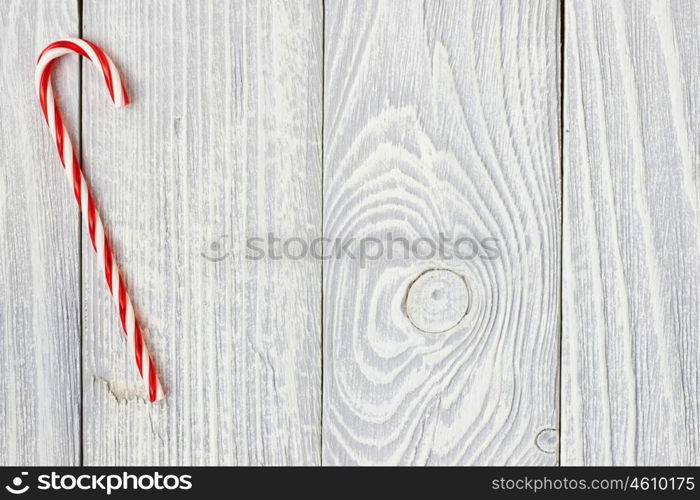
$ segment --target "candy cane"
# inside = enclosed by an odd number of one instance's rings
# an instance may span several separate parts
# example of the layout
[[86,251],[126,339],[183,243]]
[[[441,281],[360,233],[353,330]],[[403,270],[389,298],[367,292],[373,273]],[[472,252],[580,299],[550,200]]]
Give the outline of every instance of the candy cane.
[[35,83],[42,110],[49,129],[56,144],[61,161],[88,229],[92,245],[104,270],[107,284],[118,308],[122,328],[127,338],[129,347],[133,352],[138,370],[148,389],[149,400],[153,402],[163,398],[163,390],[157,377],[156,370],[143,338],[142,330],[136,321],[133,307],[104,231],[103,225],[77,159],[74,148],[67,132],[64,121],[56,104],[51,79],[51,70],[56,59],[67,54],[76,53],[91,60],[103,74],[111,99],[116,107],[125,106],[130,102],[118,72],[113,62],[99,47],[85,40],[74,38],[68,38],[51,43],[40,53],[35,74]]

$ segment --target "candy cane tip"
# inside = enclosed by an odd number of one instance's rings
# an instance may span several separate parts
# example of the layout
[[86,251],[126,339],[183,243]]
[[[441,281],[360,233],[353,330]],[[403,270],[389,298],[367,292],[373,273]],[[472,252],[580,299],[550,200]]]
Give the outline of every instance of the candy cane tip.
[[125,92],[126,91],[122,90],[122,95],[120,100],[116,95],[115,98],[114,103],[115,107],[120,108],[124,107],[130,104],[130,100],[128,96]]
[[149,396],[150,402],[153,403],[157,402],[164,399],[165,395],[163,390],[159,381],[157,381],[157,385],[155,393],[153,397]]
[[114,106],[117,108],[121,108],[126,106],[130,104],[130,101],[127,95],[123,95],[123,100],[118,100],[118,99],[114,101]]

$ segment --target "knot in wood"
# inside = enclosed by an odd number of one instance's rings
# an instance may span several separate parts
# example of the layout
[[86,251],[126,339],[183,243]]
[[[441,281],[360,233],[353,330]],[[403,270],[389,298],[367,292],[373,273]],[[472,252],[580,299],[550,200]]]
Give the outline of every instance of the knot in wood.
[[413,325],[420,330],[429,333],[437,333],[444,332],[456,326],[467,313],[470,300],[468,287],[463,277],[452,271],[445,269],[433,269],[424,272],[409,285],[406,296],[406,314]]

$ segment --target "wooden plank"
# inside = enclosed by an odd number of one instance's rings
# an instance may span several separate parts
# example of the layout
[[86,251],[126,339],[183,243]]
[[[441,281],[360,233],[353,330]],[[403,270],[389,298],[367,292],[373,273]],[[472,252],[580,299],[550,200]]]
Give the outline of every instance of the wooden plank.
[[[414,243],[421,237],[438,242],[442,232],[462,258],[387,258],[368,260],[332,257],[324,266],[324,387],[323,454],[325,463],[434,464],[552,464],[556,462],[559,307],[560,189],[559,162],[559,73],[558,6],[556,1],[518,2],[375,2],[327,2],[325,15],[324,154],[324,235],[331,240],[402,237]],[[457,238],[496,239],[499,257],[488,259],[483,247],[473,259],[470,249],[458,246]],[[428,243],[423,242],[422,256],[430,253]]]
[[162,403],[149,405],[120,332],[115,311],[89,247],[84,243],[84,284],[85,464],[315,464],[320,462],[321,366],[321,262],[309,260],[246,259],[246,238],[275,234],[310,239],[321,234],[321,140],[322,2],[277,1],[273,2],[84,1],[84,35],[105,47],[122,69],[134,103],[123,110],[112,110],[99,76],[92,70],[84,74],[84,134],[86,167],[143,324],[150,330],[148,340],[158,364],[167,395]]
[[[4,96],[0,103],[0,225],[0,357],[0,465],[77,465],[80,459],[80,386],[79,247],[77,210],[52,140],[41,115],[33,82],[34,62],[42,48],[56,38],[78,34],[77,1],[33,2],[11,0],[0,8],[0,94]],[[59,63],[55,79],[57,92],[73,138],[78,127],[79,68],[77,58]]]
[[635,1],[613,2],[567,1],[565,12],[565,166],[562,422],[562,464],[700,465],[700,342],[700,237],[698,201],[700,62],[700,4],[692,1]]

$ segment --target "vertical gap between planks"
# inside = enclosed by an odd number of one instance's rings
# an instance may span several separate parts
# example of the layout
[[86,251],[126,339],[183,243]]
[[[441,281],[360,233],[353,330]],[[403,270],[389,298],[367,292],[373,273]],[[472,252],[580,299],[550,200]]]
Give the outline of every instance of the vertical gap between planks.
[[[84,405],[83,350],[83,313],[84,309],[83,296],[83,246],[81,214],[79,210],[77,218],[78,224],[78,265],[79,287],[79,371],[80,398],[79,419],[80,442],[79,457],[79,465],[84,466]],[[83,58],[79,56],[79,65],[78,128],[78,161],[82,169],[83,161],[83,124],[82,107],[83,85]],[[78,37],[82,39],[83,33],[83,0],[77,0],[78,20]]]
[[562,419],[562,403],[563,381],[562,377],[563,371],[562,361],[563,345],[563,318],[564,314],[563,307],[563,285],[564,271],[563,267],[564,247],[564,198],[565,194],[564,183],[564,111],[565,83],[565,5],[567,0],[559,0],[559,32],[560,40],[559,55],[560,59],[559,106],[559,130],[560,148],[559,152],[560,168],[560,248],[559,263],[560,267],[559,294],[560,315],[559,322],[558,375],[557,435],[557,465],[561,467]]
[[320,435],[319,464],[323,466],[323,444],[324,400],[324,364],[325,360],[324,345],[325,330],[324,313],[324,262],[323,255],[325,255],[324,238],[325,234],[324,217],[325,186],[324,181],[325,159],[324,153],[325,137],[325,26],[325,13],[326,11],[325,0],[321,0],[322,12],[321,20],[322,24],[321,57],[321,137],[320,151],[321,155],[321,254],[321,297],[320,314],[321,348],[321,371],[320,392],[321,400],[320,423]]

